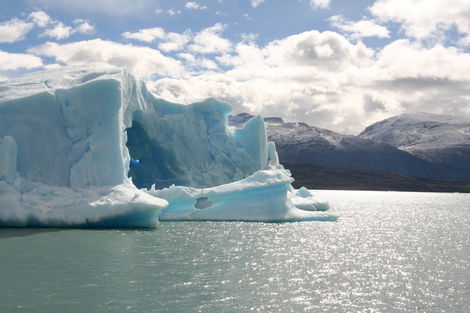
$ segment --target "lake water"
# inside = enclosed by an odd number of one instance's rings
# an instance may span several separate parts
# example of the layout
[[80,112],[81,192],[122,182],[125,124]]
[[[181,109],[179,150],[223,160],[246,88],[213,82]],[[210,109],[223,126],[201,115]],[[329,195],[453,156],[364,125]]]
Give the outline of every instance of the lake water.
[[186,222],[161,223],[156,230],[74,230],[52,229],[0,229],[0,312],[68,313],[121,312],[335,312],[435,312],[470,313],[470,194],[340,191],[315,191],[317,195],[329,200],[333,213],[339,216],[338,222],[311,222],[272,224],[268,223]]

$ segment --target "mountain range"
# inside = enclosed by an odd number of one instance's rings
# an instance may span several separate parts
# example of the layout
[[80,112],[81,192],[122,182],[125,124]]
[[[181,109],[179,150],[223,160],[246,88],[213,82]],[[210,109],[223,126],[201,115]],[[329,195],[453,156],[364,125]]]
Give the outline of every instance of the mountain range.
[[[348,169],[348,183],[351,176],[358,175],[362,177],[361,185],[371,177],[389,177],[392,181],[401,176],[395,189],[392,184],[380,189],[413,190],[423,188],[410,188],[416,180],[407,183],[407,188],[400,186],[406,177],[428,180],[463,181],[470,181],[470,123],[458,117],[425,113],[400,115],[372,124],[357,136],[346,135],[300,122],[286,122],[280,117],[264,117],[269,140],[274,141],[279,155],[280,161],[299,172],[302,177],[303,172],[314,173],[323,171],[326,176],[332,175],[340,178],[347,174],[344,170]],[[239,128],[254,115],[246,113],[229,116],[229,124]],[[344,187],[350,189],[346,181]],[[374,183],[369,187],[375,187],[378,183]]]
[[[441,115],[425,113],[420,113],[416,114],[405,114],[393,117],[371,125],[364,130],[358,137],[380,143],[388,144],[419,158],[427,161],[440,170],[439,176],[449,179],[453,179],[470,180],[470,122],[462,118],[448,115]],[[430,175],[429,177],[441,178],[437,175]]]

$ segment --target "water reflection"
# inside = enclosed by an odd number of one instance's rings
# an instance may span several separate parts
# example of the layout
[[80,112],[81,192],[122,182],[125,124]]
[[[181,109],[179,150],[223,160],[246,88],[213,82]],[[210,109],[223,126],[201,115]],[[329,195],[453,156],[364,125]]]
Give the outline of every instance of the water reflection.
[[465,195],[371,192],[323,192],[321,196],[329,200],[334,214],[341,218],[335,223],[308,222],[280,224],[195,222],[183,223],[163,223],[154,231],[130,230],[74,230],[59,232],[39,232],[33,235],[4,237],[0,244],[0,312],[34,311],[39,312],[360,312],[468,312],[470,307],[470,269],[467,261],[470,256],[470,198]]

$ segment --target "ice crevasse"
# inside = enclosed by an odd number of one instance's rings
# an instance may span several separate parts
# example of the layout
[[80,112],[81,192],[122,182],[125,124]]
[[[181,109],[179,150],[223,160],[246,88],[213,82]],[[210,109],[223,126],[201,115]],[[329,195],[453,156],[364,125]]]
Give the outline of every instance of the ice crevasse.
[[[158,98],[148,91],[144,83],[136,79],[124,69],[102,64],[91,64],[31,73],[17,79],[0,82],[0,226],[93,227],[153,227],[161,220],[290,221],[307,220],[335,220],[336,217],[327,213],[328,204],[318,200],[307,189],[293,190],[291,173],[280,165],[274,144],[267,141],[263,119],[259,117],[252,118],[241,128],[228,127],[227,119],[232,107],[213,98],[188,105],[173,103]],[[139,160],[138,165],[130,167],[130,160]]]

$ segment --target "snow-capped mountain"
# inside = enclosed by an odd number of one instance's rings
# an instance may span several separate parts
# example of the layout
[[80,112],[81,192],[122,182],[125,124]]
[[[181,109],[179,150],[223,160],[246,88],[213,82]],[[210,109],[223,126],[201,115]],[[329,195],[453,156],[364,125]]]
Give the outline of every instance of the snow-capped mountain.
[[470,122],[455,116],[424,113],[416,114],[405,114],[397,116],[378,122],[367,127],[359,136],[361,138],[389,144],[401,149],[414,153],[419,150],[433,150],[437,148],[446,148],[470,144]]
[[[408,176],[444,178],[445,174],[431,163],[385,143],[380,143],[350,135],[344,135],[325,129],[319,128],[303,123],[294,123],[284,122],[280,117],[266,117],[265,121],[269,140],[275,141],[281,163],[308,164],[326,166],[373,169],[392,172]],[[254,116],[246,113],[241,113],[234,116],[229,117],[229,123],[234,126],[239,127]]]
[[470,179],[470,122],[460,117],[455,116],[424,113],[416,114],[404,114],[387,119],[374,124],[366,128],[358,137],[379,143],[383,143],[391,145],[434,164],[448,173],[448,176],[455,179]]

